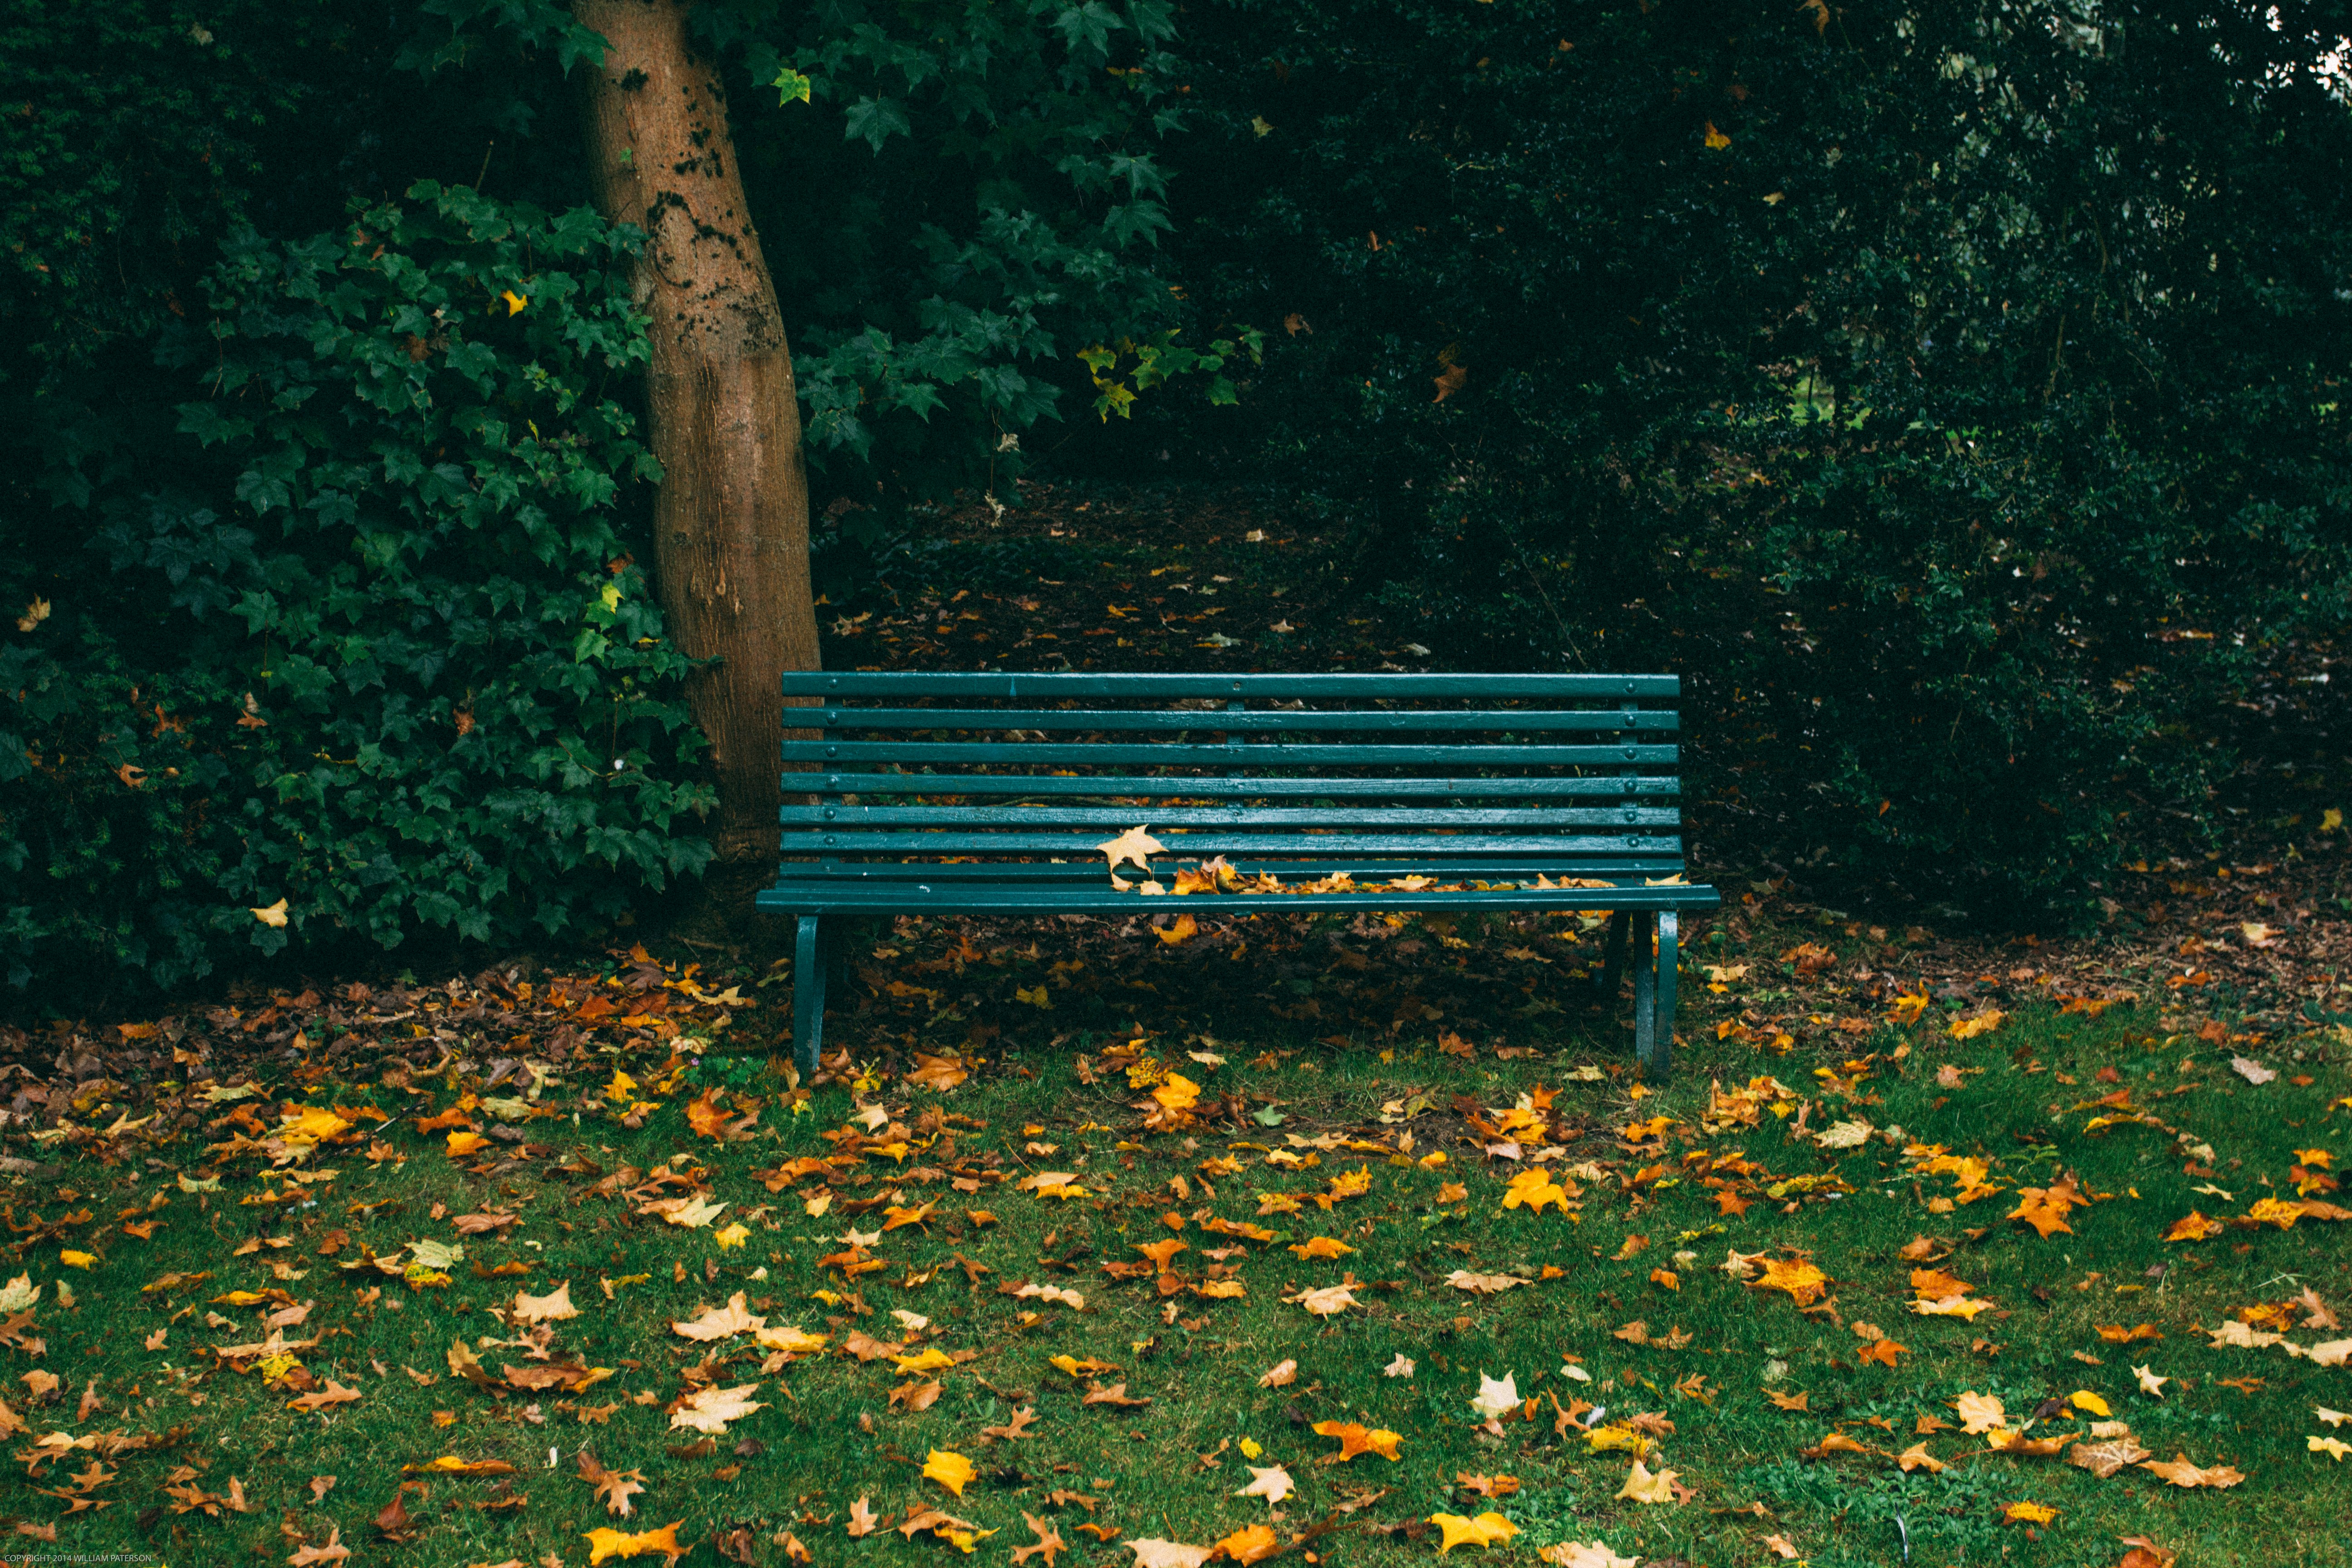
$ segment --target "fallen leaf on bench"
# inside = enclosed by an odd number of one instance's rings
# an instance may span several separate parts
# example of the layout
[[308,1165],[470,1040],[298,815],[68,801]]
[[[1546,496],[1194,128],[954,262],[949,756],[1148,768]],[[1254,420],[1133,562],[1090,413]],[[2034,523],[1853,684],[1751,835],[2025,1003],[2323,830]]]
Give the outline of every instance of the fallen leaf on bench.
[[1108,858],[1109,869],[1115,873],[1121,864],[1131,861],[1148,874],[1150,868],[1148,857],[1154,854],[1165,854],[1165,847],[1150,835],[1147,826],[1139,826],[1126,831],[1116,837],[1097,844],[1096,847]]

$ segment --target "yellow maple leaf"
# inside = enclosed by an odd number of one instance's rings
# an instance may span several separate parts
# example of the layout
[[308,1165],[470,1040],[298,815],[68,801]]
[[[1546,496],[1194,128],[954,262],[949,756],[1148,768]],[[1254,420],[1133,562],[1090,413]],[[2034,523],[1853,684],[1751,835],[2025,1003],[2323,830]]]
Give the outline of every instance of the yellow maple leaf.
[[633,1534],[608,1528],[599,1528],[583,1535],[591,1546],[591,1568],[614,1557],[629,1558],[657,1553],[673,1563],[689,1549],[689,1545],[677,1541],[674,1532],[683,1525],[681,1521],[665,1528]]
[[1761,1277],[1750,1282],[1753,1289],[1786,1291],[1799,1307],[1809,1306],[1822,1295],[1828,1282],[1828,1276],[1808,1260],[1800,1258],[1769,1260],[1763,1263]]
[[2048,1506],[2028,1501],[2020,1501],[2007,1505],[2003,1513],[2003,1522],[2039,1524],[2048,1524],[2058,1517],[2058,1510]]
[[1706,126],[1705,145],[1711,150],[1720,150],[1731,145],[1731,139],[1716,128],[1710,120]]
[[1498,1542],[1507,1542],[1518,1531],[1499,1512],[1489,1511],[1474,1517],[1440,1513],[1429,1516],[1429,1522],[1437,1525],[1444,1533],[1440,1547],[1441,1556],[1458,1545],[1474,1544],[1484,1548]]
[[976,1469],[968,1458],[953,1451],[931,1449],[920,1474],[925,1478],[936,1480],[960,1499],[963,1490],[976,1477]]
[[1663,1469],[1654,1474],[1648,1470],[1640,1458],[1635,1458],[1624,1483],[1614,1496],[1615,1500],[1654,1504],[1669,1502],[1675,1500],[1673,1485],[1679,1473],[1671,1469]]
[[1315,1424],[1312,1430],[1318,1435],[1339,1438],[1342,1446],[1336,1458],[1342,1463],[1368,1451],[1394,1462],[1400,1459],[1401,1434],[1384,1429],[1368,1429],[1360,1424],[1325,1421]]
[[288,900],[281,898],[270,906],[250,908],[249,912],[262,924],[274,928],[284,928],[288,922]]
[[1147,826],[1139,826],[1125,831],[1115,838],[1099,843],[1096,847],[1108,858],[1108,868],[1115,874],[1121,864],[1130,860],[1146,872],[1150,871],[1148,856],[1165,853],[1164,846],[1150,835]]
[[64,1264],[86,1270],[91,1268],[98,1260],[94,1255],[81,1251],[68,1249],[61,1252],[60,1260]]

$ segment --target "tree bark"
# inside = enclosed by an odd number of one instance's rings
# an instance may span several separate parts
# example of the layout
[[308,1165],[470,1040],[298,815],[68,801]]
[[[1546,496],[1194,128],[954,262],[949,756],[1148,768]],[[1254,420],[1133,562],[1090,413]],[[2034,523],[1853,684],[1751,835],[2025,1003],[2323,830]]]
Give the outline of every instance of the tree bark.
[[586,74],[586,135],[595,196],[606,218],[644,227],[649,238],[635,270],[636,300],[651,319],[647,383],[651,447],[665,470],[655,509],[656,584],[671,635],[688,656],[716,661],[688,678],[688,706],[710,745],[709,762],[719,804],[714,839],[723,882],[772,865],[777,851],[782,672],[821,667],[809,570],[807,486],[793,369],[774,289],[746,204],[717,64],[696,48],[688,32],[688,0],[574,0],[574,15],[610,46],[599,68]]

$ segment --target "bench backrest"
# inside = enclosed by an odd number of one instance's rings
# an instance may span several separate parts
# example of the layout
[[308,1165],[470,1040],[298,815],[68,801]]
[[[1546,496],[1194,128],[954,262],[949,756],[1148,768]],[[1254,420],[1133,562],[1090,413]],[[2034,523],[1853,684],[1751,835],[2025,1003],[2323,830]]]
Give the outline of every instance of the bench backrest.
[[1643,880],[1681,871],[1676,677],[1657,675],[1207,675],[803,672],[785,677],[784,696],[817,704],[788,709],[782,843],[785,877],[878,876],[908,858],[969,876],[1103,879],[1102,840],[1141,825],[1181,862],[1223,855],[1238,867],[1274,865],[1377,875],[1573,876]]

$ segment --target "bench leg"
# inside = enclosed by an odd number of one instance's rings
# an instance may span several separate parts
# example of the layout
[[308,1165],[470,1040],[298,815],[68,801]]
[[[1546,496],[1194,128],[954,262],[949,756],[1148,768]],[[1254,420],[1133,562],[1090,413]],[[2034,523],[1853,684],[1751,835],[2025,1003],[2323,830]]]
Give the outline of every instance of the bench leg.
[[1645,1037],[1637,1026],[1637,1049],[1643,1074],[1654,1081],[1664,1081],[1670,1072],[1678,966],[1678,911],[1665,909],[1656,916],[1657,940],[1654,977],[1651,981],[1651,1022]]
[[828,967],[820,937],[821,917],[805,913],[798,919],[793,973],[794,1026],[794,1058],[804,1083],[813,1079],[818,1068]]
[[1656,1005],[1655,970],[1650,955],[1652,917],[1646,910],[1631,922],[1631,929],[1634,1004],[1634,1045],[1637,1060],[1646,1068],[1656,1049]]
[[1595,979],[1595,988],[1599,1001],[1604,1008],[1613,1008],[1626,959],[1629,912],[1621,910],[1611,912],[1603,942],[1603,959],[1601,974]]

